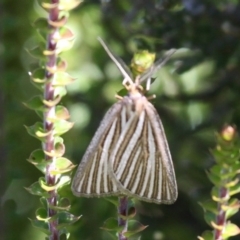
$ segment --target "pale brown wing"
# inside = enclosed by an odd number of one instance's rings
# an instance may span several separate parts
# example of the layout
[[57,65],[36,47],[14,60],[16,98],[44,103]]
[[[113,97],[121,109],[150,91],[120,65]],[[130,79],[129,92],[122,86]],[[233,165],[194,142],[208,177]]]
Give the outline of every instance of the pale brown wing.
[[84,155],[82,160],[79,165],[72,182],[72,190],[75,196],[95,197],[104,196],[118,195],[120,192],[117,186],[110,178],[108,172],[108,160],[115,145],[119,137],[121,130],[121,124],[119,116],[122,106],[121,101],[112,106],[105,115],[99,127],[87,149]]
[[[127,195],[138,198],[137,199],[150,202],[170,204],[176,200],[177,196],[177,188],[174,170],[172,161],[167,142],[161,121],[155,109],[152,104],[148,102],[146,98],[143,97],[133,104],[142,106],[142,110],[136,114],[134,106],[132,106],[133,111],[131,113],[121,132],[121,134],[109,160],[110,175],[121,191]],[[129,109],[129,100],[125,107]]]

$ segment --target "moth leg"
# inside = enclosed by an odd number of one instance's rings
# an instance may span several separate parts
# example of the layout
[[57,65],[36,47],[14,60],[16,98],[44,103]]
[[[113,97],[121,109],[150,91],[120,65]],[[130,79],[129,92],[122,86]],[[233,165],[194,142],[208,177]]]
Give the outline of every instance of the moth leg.
[[123,99],[123,97],[117,94],[115,96],[116,99],[121,100]]
[[146,91],[149,91],[150,90],[151,82],[151,78],[150,76],[147,80],[146,85]]
[[156,95],[154,94],[152,95],[147,97],[148,100],[151,100],[156,98]]

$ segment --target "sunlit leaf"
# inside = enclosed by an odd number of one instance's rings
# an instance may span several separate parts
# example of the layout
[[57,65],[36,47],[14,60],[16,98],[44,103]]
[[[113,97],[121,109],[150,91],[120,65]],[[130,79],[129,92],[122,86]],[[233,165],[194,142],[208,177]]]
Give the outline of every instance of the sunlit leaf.
[[76,165],[73,165],[71,161],[69,159],[62,157],[58,158],[57,158],[55,162],[55,169],[54,169],[49,172],[53,175],[55,175],[65,173],[71,171],[74,167],[75,169]]
[[238,226],[229,222],[226,225],[225,229],[224,227],[223,236],[222,234],[223,239],[226,239],[230,237],[235,236],[240,234],[240,230]]
[[58,120],[60,121],[56,121],[54,125],[54,134],[59,136],[60,135],[64,134],[66,132],[72,128],[74,124],[74,123],[66,121],[67,120]]

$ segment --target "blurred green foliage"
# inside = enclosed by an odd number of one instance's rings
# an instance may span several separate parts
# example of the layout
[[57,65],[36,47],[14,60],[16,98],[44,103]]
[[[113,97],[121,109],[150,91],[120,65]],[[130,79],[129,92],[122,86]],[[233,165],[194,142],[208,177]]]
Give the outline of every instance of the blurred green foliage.
[[[158,96],[153,102],[158,111],[164,125],[176,171],[179,193],[178,199],[174,205],[167,206],[137,202],[137,218],[142,224],[150,226],[142,232],[142,240],[171,240],[194,239],[209,227],[204,221],[202,210],[198,202],[209,198],[211,184],[204,173],[212,166],[213,162],[209,149],[214,146],[214,132],[219,129],[226,123],[234,123],[240,129],[240,96],[239,92],[240,86],[240,3],[235,0],[203,0],[135,0],[103,1],[87,0],[72,12],[68,25],[76,34],[75,47],[62,56],[68,61],[69,71],[76,81],[68,87],[69,95],[63,99],[63,103],[70,111],[72,121],[76,122],[74,129],[63,136],[66,145],[67,157],[78,164],[105,112],[115,101],[114,96],[122,87],[120,74],[97,40],[97,36],[101,36],[109,45],[112,50],[129,64],[134,52],[140,49],[146,49],[159,55],[163,50],[174,48],[181,49],[171,61],[159,73],[150,91]],[[34,47],[39,37],[31,24],[39,17],[47,14],[33,1],[24,0],[20,1],[4,0],[0,4],[0,68],[1,72],[0,99],[1,112],[0,117],[0,149],[1,159],[0,176],[1,186],[0,190],[1,202],[0,221],[1,239],[12,240],[33,239],[37,240],[44,239],[40,232],[32,227],[28,218],[34,218],[34,212],[40,204],[38,199],[23,189],[40,178],[40,172],[26,161],[32,150],[40,147],[39,142],[27,134],[23,125],[31,125],[38,120],[38,116],[32,111],[22,105],[37,92],[31,84],[27,73],[36,62],[26,53],[25,48]],[[100,228],[106,219],[116,215],[116,208],[104,199],[81,199],[73,197],[69,187],[62,193],[72,199],[72,213],[84,216],[71,227],[71,240],[82,239],[110,239]],[[235,216],[232,221],[240,226],[240,216]]]

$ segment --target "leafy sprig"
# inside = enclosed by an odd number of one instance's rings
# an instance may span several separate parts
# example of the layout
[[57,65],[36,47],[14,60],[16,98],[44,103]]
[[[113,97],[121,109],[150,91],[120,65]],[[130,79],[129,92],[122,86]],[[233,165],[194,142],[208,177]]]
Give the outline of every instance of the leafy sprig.
[[59,193],[63,186],[70,183],[70,174],[74,166],[71,161],[63,156],[65,152],[65,147],[62,135],[72,128],[73,123],[68,121],[69,117],[69,112],[65,107],[59,104],[63,96],[67,95],[66,86],[71,83],[74,79],[66,72],[67,64],[60,56],[61,53],[71,48],[73,44],[74,36],[72,32],[66,25],[69,15],[69,11],[79,4],[79,0],[52,0],[47,2],[39,1],[39,4],[48,12],[48,19],[44,18],[37,19],[33,24],[41,38],[41,41],[35,48],[27,50],[31,55],[39,60],[39,67],[30,72],[32,82],[41,93],[40,95],[32,97],[25,105],[36,112],[41,118],[43,122],[37,122],[32,126],[26,127],[28,133],[32,136],[40,140],[43,148],[34,150],[30,155],[28,161],[44,174],[44,177],[40,177],[39,180],[26,189],[32,194],[40,197],[42,207],[36,210],[36,219],[31,221],[33,225],[46,234],[50,240],[58,240],[63,234],[67,240],[70,234],[66,228],[80,218],[70,213],[70,203],[68,199],[61,196]]
[[217,145],[211,152],[215,160],[214,166],[207,172],[207,176],[214,185],[211,194],[212,199],[201,203],[204,211],[204,216],[207,223],[212,227],[213,231],[205,231],[199,239],[202,240],[225,240],[232,236],[239,235],[240,231],[239,227],[230,221],[229,219],[239,211],[240,203],[238,199],[233,197],[235,195],[240,192],[240,188],[238,175],[240,171],[240,163],[239,159],[240,155],[240,141],[236,129],[232,126],[225,126],[221,132],[217,134]]

